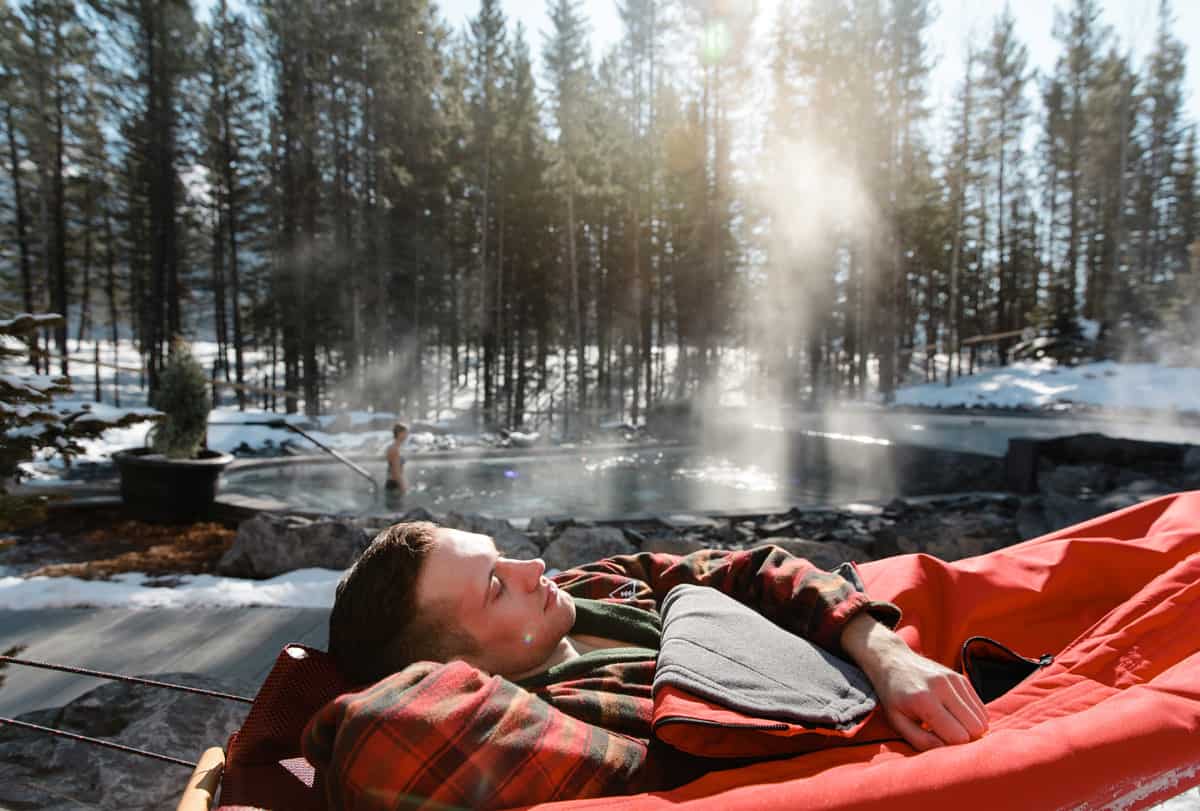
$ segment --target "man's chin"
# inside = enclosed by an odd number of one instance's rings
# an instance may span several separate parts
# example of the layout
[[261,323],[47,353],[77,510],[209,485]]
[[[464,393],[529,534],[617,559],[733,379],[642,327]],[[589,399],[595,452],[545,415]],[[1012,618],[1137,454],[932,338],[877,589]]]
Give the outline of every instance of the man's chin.
[[562,605],[564,613],[568,617],[569,621],[567,628],[568,632],[575,622],[577,609],[573,597],[565,592],[559,592],[566,598]]

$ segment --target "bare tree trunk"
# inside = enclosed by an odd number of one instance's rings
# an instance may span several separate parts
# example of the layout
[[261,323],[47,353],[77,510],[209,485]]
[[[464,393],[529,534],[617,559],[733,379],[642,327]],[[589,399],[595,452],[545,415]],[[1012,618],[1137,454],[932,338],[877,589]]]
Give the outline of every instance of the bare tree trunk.
[[[54,108],[54,135],[55,143],[53,177],[53,240],[52,261],[53,278],[52,295],[54,309],[65,317],[55,329],[57,347],[60,353],[60,368],[62,376],[69,376],[69,365],[67,339],[68,332],[67,321],[69,306],[66,261],[65,177],[64,172],[64,101],[60,82],[56,82]],[[56,64],[58,63],[62,44],[61,33],[56,25],[54,35]]]
[[[225,161],[226,185],[229,196],[227,203],[227,231],[229,239],[229,259],[230,265],[229,288],[229,306],[232,319],[232,338],[234,351],[235,381],[239,387],[235,390],[239,410],[245,410],[245,393],[241,386],[245,384],[243,340],[240,310],[241,286],[240,276],[238,235],[239,221],[239,208],[235,200],[234,169],[230,161]],[[226,155],[230,154],[228,126],[226,132]]]
[[[504,298],[505,292],[504,278],[505,274],[504,234],[505,224],[505,210],[503,196],[497,203],[497,241],[495,279],[492,307],[489,316],[491,320],[493,367],[499,367],[500,357],[506,346],[507,320],[504,316],[505,310]],[[507,370],[509,361],[506,355],[504,359],[506,372],[503,378],[503,398],[505,405],[505,421],[510,420],[511,406],[510,374]],[[495,402],[501,398],[498,393],[493,396],[495,417],[499,419],[499,405]],[[493,370],[493,380],[500,376]],[[509,427],[513,427],[509,421]]]
[[1104,297],[1101,307],[1100,320],[1106,333],[1117,326],[1120,319],[1120,297],[1121,261],[1123,253],[1124,231],[1124,204],[1126,192],[1126,172],[1128,156],[1128,108],[1132,88],[1126,85],[1122,94],[1119,110],[1120,122],[1120,139],[1118,167],[1118,185],[1116,198],[1112,239],[1111,264],[1105,286]]
[[[26,312],[34,313],[36,309],[34,300],[33,277],[29,246],[27,214],[24,201],[24,191],[20,173],[20,162],[11,105],[5,104],[5,123],[8,140],[10,173],[13,186],[16,223],[16,237],[22,286],[23,304]],[[40,367],[38,331],[34,330],[29,333],[28,341],[30,364],[37,371]]]
[[[488,248],[490,225],[491,142],[490,132],[485,146],[484,171],[482,194],[482,208],[480,218],[480,262],[479,266],[480,282],[480,307],[479,324],[481,333],[480,340],[482,353],[483,419],[485,425],[495,424],[494,384],[494,344],[491,281],[489,277]],[[477,389],[479,380],[477,371]]]
[[1059,302],[1056,302],[1056,320],[1060,327],[1073,322],[1076,301],[1078,253],[1081,226],[1080,219],[1080,165],[1083,142],[1082,121],[1082,90],[1077,82],[1073,95],[1070,152],[1068,159],[1069,183],[1069,229],[1066,262],[1065,289]]
[[115,240],[111,222],[111,214],[106,204],[104,212],[104,228],[106,247],[105,253],[106,259],[106,294],[109,305],[110,336],[112,344],[114,372],[113,379],[114,405],[120,407],[120,395],[119,346],[118,307],[117,300]]
[[212,282],[214,294],[214,308],[217,348],[216,362],[224,369],[226,383],[230,380],[227,349],[229,340],[226,317],[226,292],[224,266],[224,235],[225,225],[223,212],[217,214],[216,232],[213,236],[212,249]]
[[90,310],[91,288],[91,270],[93,259],[93,238],[92,227],[94,216],[94,204],[90,181],[85,205],[84,228],[84,250],[82,264],[82,286],[80,296],[80,318],[77,330],[77,350],[80,350],[85,334],[91,334],[91,314]]
[[528,350],[528,337],[525,322],[526,317],[523,312],[516,328],[516,370],[515,399],[512,420],[515,425],[520,425],[524,422],[526,405],[525,394],[528,384],[527,360]]
[[961,339],[959,279],[961,261],[963,220],[964,212],[972,104],[972,81],[969,66],[974,56],[968,52],[968,68],[964,91],[958,166],[956,174],[954,194],[954,213],[951,225],[953,230],[950,266],[950,286],[947,321],[947,361],[945,382],[948,388],[951,384],[954,376],[953,363],[957,358],[961,372],[961,355],[958,344]]
[[[576,350],[578,382],[577,399],[577,407],[581,410],[585,407],[587,393],[586,374],[586,360],[585,356],[582,317],[582,303],[580,297],[580,273],[577,262],[576,247],[575,194],[575,170],[572,164],[569,168],[570,175],[567,198],[568,242],[568,256],[570,285],[571,309]],[[564,410],[570,405],[564,404]]]

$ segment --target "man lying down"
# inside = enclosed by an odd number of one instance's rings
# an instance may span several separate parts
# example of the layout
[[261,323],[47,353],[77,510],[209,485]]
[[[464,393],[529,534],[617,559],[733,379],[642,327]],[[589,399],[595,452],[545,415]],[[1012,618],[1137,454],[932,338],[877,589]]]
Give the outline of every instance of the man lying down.
[[[917,654],[891,629],[901,618],[896,605],[871,600],[849,580],[770,545],[747,551],[706,550],[683,556],[647,553],[609,558],[547,579],[543,561],[504,559],[490,537],[418,522],[397,524],[382,532],[340,582],[330,620],[330,652],[347,680],[366,687],[328,704],[305,729],[304,748],[334,809],[406,808],[424,803],[498,809],[544,801],[673,788],[711,769],[745,765],[746,761],[701,758],[708,721],[686,728],[684,750],[664,743],[654,704],[668,695],[701,695],[699,706],[753,717],[817,706],[816,719],[844,729],[876,705],[893,731],[919,750],[968,742],[986,732],[985,708],[965,677]],[[848,698],[847,713],[826,717],[829,705]],[[817,696],[799,695],[813,672]]]

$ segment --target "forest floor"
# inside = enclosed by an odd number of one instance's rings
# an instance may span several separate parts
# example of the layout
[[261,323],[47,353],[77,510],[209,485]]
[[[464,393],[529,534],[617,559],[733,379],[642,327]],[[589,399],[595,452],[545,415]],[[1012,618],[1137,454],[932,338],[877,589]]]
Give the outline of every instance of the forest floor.
[[212,573],[220,556],[232,546],[236,531],[219,523],[199,523],[187,525],[154,525],[126,519],[115,508],[52,510],[44,522],[18,531],[0,534],[0,571],[25,576],[71,576],[83,579],[105,579],[121,573],[140,573],[151,576]]

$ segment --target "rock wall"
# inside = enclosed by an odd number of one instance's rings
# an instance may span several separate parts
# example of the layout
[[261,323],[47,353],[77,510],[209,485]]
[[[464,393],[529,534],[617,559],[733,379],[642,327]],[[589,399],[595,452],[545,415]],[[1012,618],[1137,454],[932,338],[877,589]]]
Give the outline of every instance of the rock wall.
[[[117,809],[139,811],[175,807],[191,773],[189,768],[30,730],[0,724],[0,808],[29,809]],[[125,683],[105,684],[60,708],[35,711],[19,716],[18,720],[93,737],[194,762],[208,746],[225,745],[230,732],[241,725],[249,706],[245,704]],[[152,675],[155,680],[253,696],[253,686],[227,683],[196,674],[170,673]]]

